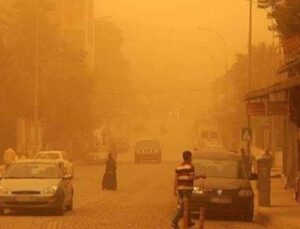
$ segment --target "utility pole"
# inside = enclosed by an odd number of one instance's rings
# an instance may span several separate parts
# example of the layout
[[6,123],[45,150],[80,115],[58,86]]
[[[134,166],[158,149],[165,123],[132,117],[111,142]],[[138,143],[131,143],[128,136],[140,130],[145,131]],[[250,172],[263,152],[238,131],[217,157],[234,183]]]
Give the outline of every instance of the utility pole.
[[[249,0],[249,31],[248,50],[248,88],[249,92],[251,91],[252,87],[252,48],[252,35],[253,17],[253,0]],[[248,113],[247,115],[247,123],[248,129],[251,129],[251,117]],[[247,150],[250,155],[251,152],[251,140],[252,140],[251,138],[248,142],[247,140]]]
[[65,8],[65,4],[64,0],[61,0],[60,2],[61,6],[60,21],[60,30],[61,40],[63,40],[64,36],[64,16]]
[[253,17],[253,0],[249,0],[249,32],[248,49],[249,62],[248,63],[248,90],[251,91],[252,87],[252,35]]
[[35,150],[38,150],[39,144],[39,132],[38,113],[38,98],[39,78],[39,50],[40,46],[39,41],[40,19],[39,4],[39,0],[37,0],[36,9],[36,19],[35,38],[35,77],[34,90],[34,146]]

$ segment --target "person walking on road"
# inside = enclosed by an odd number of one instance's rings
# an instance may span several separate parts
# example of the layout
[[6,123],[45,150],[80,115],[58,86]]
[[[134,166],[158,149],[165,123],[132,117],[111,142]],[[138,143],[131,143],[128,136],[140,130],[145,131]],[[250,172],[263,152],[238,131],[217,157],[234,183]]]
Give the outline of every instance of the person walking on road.
[[255,161],[255,159],[254,155],[252,155],[243,148],[242,147],[240,151],[241,157],[241,159],[245,167],[246,171],[249,177],[252,172],[252,168]]
[[263,159],[271,160],[270,161],[270,166],[272,169],[273,165],[273,156],[271,154],[269,149],[266,149],[264,153],[261,157]]
[[102,189],[105,190],[117,190],[117,186],[116,169],[116,162],[114,159],[112,154],[110,153],[109,152],[108,158],[106,162],[106,166],[104,176],[103,174],[102,185]]
[[[178,229],[179,228],[178,223],[183,216],[184,199],[187,199],[189,202],[192,195],[193,190],[194,186],[194,180],[201,178],[205,179],[207,177],[204,175],[196,176],[195,173],[195,169],[193,164],[192,163],[192,153],[189,151],[184,151],[182,155],[183,159],[183,162],[176,168],[175,172],[174,193],[178,198],[178,204],[177,211],[171,223],[172,228]],[[193,226],[194,224],[191,219],[190,214],[189,215],[189,226]]]
[[14,161],[16,160],[16,155],[15,151],[11,148],[9,148],[4,152],[3,159],[5,165],[5,169],[7,170],[13,162]]

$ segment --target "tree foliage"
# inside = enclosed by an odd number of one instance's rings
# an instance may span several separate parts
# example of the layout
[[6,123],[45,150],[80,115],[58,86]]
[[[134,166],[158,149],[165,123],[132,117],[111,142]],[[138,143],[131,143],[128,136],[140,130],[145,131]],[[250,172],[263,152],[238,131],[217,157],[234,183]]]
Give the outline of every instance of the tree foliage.
[[[230,130],[233,134],[238,135],[241,127],[245,126],[246,122],[244,96],[249,90],[248,77],[248,54],[241,53],[236,56],[236,61],[228,72],[224,77],[220,78],[213,83],[213,89],[214,93],[213,100],[213,112],[215,120],[218,120],[218,123],[226,132],[229,139],[226,139],[229,148],[232,143],[237,144],[236,142],[229,142],[234,139],[239,140],[239,136],[231,137]],[[251,90],[255,90],[263,88],[273,83],[276,75],[276,64],[278,61],[278,56],[275,51],[273,46],[269,46],[264,43],[262,43],[253,47],[253,69],[251,83]],[[224,119],[226,116],[226,123],[224,123]]]
[[112,22],[108,20],[98,19],[96,23],[95,62],[95,76],[93,80],[94,90],[94,96],[96,99],[95,104],[95,108],[98,113],[100,118],[106,117],[107,118],[115,116],[119,117],[127,113],[129,108],[132,107],[134,100],[133,91],[129,77],[130,67],[129,62],[124,57],[122,53],[122,48],[123,42],[122,31]]
[[300,1],[298,0],[286,0],[283,4],[283,0],[259,0],[258,3],[258,7],[270,10],[268,17],[269,15],[269,17],[274,19],[276,23],[276,27],[274,29],[280,33],[283,37],[289,37],[300,33]]
[[[1,128],[5,130],[0,136],[10,135],[10,140],[3,143],[3,147],[10,145],[15,141],[15,137],[9,133],[14,133],[16,121],[17,117],[24,117],[28,120],[32,120],[34,108],[35,68],[37,55],[36,54],[36,47],[38,47],[38,69],[39,74],[38,81],[38,109],[39,117],[44,127],[43,131],[44,143],[52,147],[61,148],[65,147],[69,142],[85,136],[90,125],[90,116],[91,116],[90,105],[91,77],[85,61],[86,54],[83,50],[72,48],[61,38],[58,30],[58,26],[50,23],[48,13],[55,10],[55,4],[49,0],[17,0],[9,13],[6,23],[7,29],[5,43],[0,44],[0,64],[1,78],[0,91],[2,100],[0,102],[2,113],[1,121],[3,122]],[[36,42],[38,36],[38,46]]]

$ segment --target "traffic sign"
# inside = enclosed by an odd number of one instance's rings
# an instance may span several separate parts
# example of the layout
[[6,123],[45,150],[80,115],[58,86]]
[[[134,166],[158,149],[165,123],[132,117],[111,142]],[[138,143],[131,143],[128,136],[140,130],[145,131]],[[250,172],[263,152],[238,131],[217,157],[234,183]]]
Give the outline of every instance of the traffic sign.
[[242,141],[250,141],[252,138],[252,129],[250,128],[242,128],[241,135]]

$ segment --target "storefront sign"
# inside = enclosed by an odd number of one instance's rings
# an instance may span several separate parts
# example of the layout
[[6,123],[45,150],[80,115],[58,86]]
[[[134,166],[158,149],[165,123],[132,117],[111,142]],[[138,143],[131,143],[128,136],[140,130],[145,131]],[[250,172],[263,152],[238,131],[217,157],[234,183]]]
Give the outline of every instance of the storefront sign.
[[289,111],[289,108],[287,103],[285,102],[268,102],[267,110],[267,114],[270,115],[288,115]]
[[266,114],[265,103],[263,102],[253,102],[251,103],[247,103],[247,107],[246,108],[247,110],[247,114],[251,116],[264,115]]

